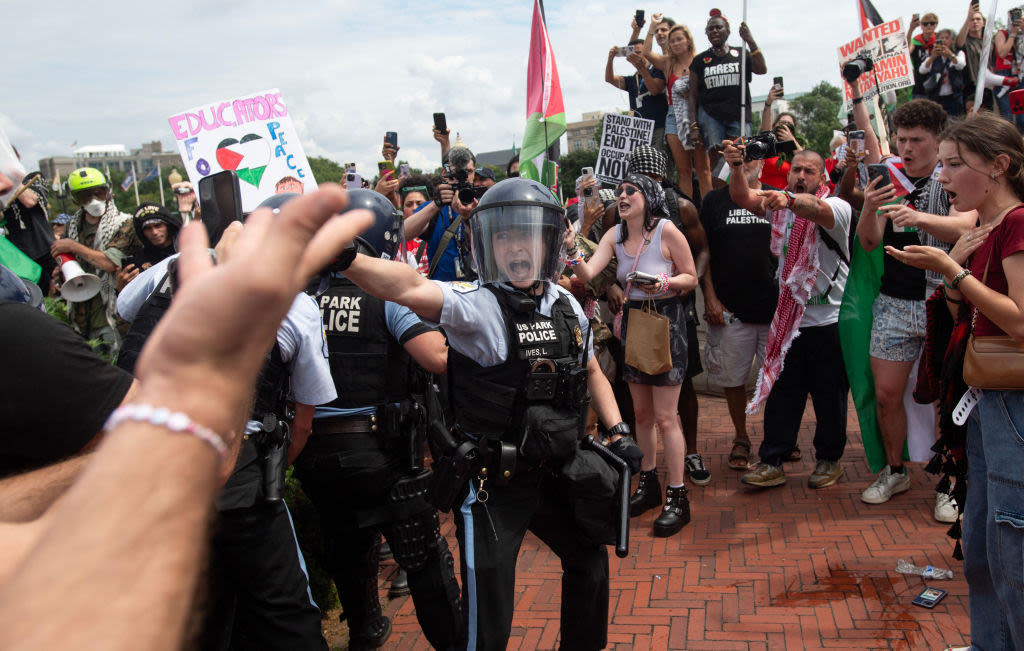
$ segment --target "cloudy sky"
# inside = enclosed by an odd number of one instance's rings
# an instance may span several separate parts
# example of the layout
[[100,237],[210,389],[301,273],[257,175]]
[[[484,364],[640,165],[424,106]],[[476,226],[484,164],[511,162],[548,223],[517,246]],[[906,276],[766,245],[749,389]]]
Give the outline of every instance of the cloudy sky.
[[[268,88],[280,88],[308,154],[358,163],[360,170],[375,170],[384,131],[398,131],[401,158],[426,169],[437,166],[438,148],[431,136],[432,112],[445,111],[449,125],[475,152],[502,149],[521,144],[525,119],[525,81],[533,0],[434,3],[307,0],[287,3],[262,0],[181,1],[165,4],[99,1],[88,5],[58,0],[42,11],[21,11],[2,41],[8,58],[0,101],[0,124],[32,170],[40,157],[70,154],[70,145],[123,144],[132,149],[144,141],[161,140],[167,149],[175,145],[166,118],[184,109]],[[751,0],[747,20],[770,70],[752,83],[752,95],[765,94],[773,76],[782,75],[789,92],[806,91],[823,79],[839,83],[836,47],[857,35],[857,0]],[[547,0],[546,12],[569,121],[579,120],[582,112],[628,108],[628,96],[603,81],[608,48],[627,43],[634,5],[576,0]],[[699,0],[662,7],[646,6],[647,17],[659,10],[692,28],[698,51],[709,46],[702,32],[710,8],[718,6],[733,24],[732,44],[739,44],[740,0]],[[932,11],[940,16],[940,25],[960,29],[968,2],[947,0],[874,0],[885,19]],[[634,70],[622,59],[615,67],[619,75]],[[983,0],[982,9],[987,14],[992,4]]]

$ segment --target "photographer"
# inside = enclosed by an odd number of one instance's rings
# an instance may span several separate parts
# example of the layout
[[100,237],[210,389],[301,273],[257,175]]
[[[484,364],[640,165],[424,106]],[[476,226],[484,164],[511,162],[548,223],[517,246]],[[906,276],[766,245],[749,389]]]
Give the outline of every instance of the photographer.
[[[769,91],[761,117],[762,133],[767,133],[766,125],[771,125],[771,132],[779,142],[780,148],[784,147],[787,151],[779,155],[771,157],[765,160],[761,174],[761,180],[768,185],[777,188],[785,187],[790,165],[789,160],[793,152],[803,151],[803,146],[796,136],[796,115],[790,112],[781,113],[772,121],[772,111],[771,106],[774,101],[783,97],[784,89],[780,86],[773,86]],[[791,143],[786,146],[782,143]]]
[[765,217],[772,223],[771,251],[779,257],[779,299],[768,337],[764,362],[755,395],[747,409],[750,414],[765,402],[764,439],[759,450],[760,463],[740,478],[743,483],[761,488],[783,485],[787,479],[781,463],[794,449],[808,395],[812,399],[816,419],[815,438],[816,466],[807,483],[814,489],[834,485],[844,472],[840,462],[847,440],[847,402],[848,384],[839,340],[838,317],[849,268],[848,236],[851,218],[850,204],[837,197],[829,197],[822,156],[808,149],[794,154],[785,191],[755,190],[740,171],[745,161],[755,158],[743,143],[723,142],[725,159],[734,170],[729,182],[730,196],[735,203],[754,214]]
[[475,189],[476,158],[471,151],[463,146],[449,149],[444,158],[443,182],[436,187],[433,201],[422,204],[413,215],[405,221],[406,234],[408,238],[420,237],[427,241],[427,254],[430,260],[428,278],[448,281],[457,280],[471,281],[476,278],[471,259],[468,234],[464,221],[486,188]]

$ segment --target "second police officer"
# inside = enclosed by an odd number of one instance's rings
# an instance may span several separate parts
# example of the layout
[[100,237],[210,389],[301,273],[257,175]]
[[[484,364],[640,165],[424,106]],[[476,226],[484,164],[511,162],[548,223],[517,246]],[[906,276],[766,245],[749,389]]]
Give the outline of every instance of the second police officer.
[[[598,649],[606,647],[609,591],[607,536],[586,534],[578,519],[582,509],[570,499],[574,487],[566,484],[567,469],[584,455],[576,446],[582,433],[589,392],[599,418],[613,436],[612,450],[638,470],[641,454],[622,423],[611,388],[592,354],[587,316],[573,297],[554,282],[564,265],[564,211],[550,191],[535,181],[517,177],[497,183],[474,205],[452,205],[461,212],[470,208],[471,245],[479,283],[428,281],[409,266],[347,251],[338,260],[347,277],[372,295],[404,305],[425,319],[442,326],[449,341],[447,406],[454,416],[451,448],[435,447],[434,503],[453,510],[461,555],[462,607],[469,648],[506,648],[513,616],[516,559],[527,529],[533,532],[560,557],[562,565],[561,643],[563,648]],[[613,495],[602,510],[614,511]]]
[[[416,436],[420,410],[414,396],[421,366],[431,373],[444,373],[448,351],[442,333],[423,324],[409,308],[371,296],[330,267],[310,287],[322,315],[337,399],[316,409],[310,439],[296,462],[296,474],[320,514],[327,545],[326,561],[350,626],[350,649],[377,648],[387,639],[391,629],[389,619],[381,613],[377,584],[381,530],[401,568],[408,572],[408,582],[421,628],[434,648],[449,649],[460,641],[459,588],[454,575],[454,560],[440,531],[437,512],[426,500],[427,477],[420,456],[422,441]],[[355,241],[360,253],[376,258],[393,259],[404,254],[403,217],[383,195],[367,189],[349,192],[349,209],[364,208],[374,213],[374,224]]]

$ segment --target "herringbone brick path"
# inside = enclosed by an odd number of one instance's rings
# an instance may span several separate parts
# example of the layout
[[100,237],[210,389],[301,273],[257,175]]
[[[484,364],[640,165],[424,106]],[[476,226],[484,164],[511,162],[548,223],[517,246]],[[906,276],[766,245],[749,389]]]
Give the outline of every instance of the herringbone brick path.
[[[813,409],[808,405],[800,438],[804,460],[786,464],[788,484],[758,492],[739,483],[740,472],[728,468],[726,460],[734,436],[723,399],[701,395],[700,450],[713,476],[709,486],[689,488],[694,520],[673,538],[654,538],[650,533],[654,510],[632,520],[630,556],[621,560],[610,552],[611,586],[609,649],[765,650],[776,649],[935,649],[968,643],[967,587],[959,563],[951,558],[952,541],[944,535],[948,527],[932,520],[935,480],[918,464],[911,464],[912,489],[881,506],[864,505],[858,495],[873,479],[865,461],[855,414],[850,408],[850,439],[844,457],[845,477],[832,487],[814,491],[805,482],[813,468]],[[557,558],[533,537],[528,535],[519,558],[516,613],[509,649],[557,649],[559,631],[560,567]],[[387,602],[385,594],[396,565],[389,561],[381,567],[381,598],[395,627],[385,649],[429,649],[420,631],[409,597]],[[954,580],[933,582],[950,594],[932,611],[910,604],[925,584],[920,577],[895,573],[896,560],[900,558],[954,569]],[[751,422],[755,453],[763,431],[758,417]],[[457,555],[454,527],[448,517],[443,529]],[[344,649],[344,637],[328,641]]]

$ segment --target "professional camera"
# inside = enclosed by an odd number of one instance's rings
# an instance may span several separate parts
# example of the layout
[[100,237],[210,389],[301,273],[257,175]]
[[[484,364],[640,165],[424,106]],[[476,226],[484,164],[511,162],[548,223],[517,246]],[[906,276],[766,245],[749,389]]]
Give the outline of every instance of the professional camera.
[[472,184],[468,182],[468,171],[464,168],[454,167],[445,162],[443,178],[449,183],[463,205],[468,206],[481,195],[477,195],[477,188]]
[[784,145],[787,143],[780,143],[773,132],[763,132],[744,140],[744,161],[761,160],[773,157],[778,155],[780,144]]
[[868,57],[863,55],[859,55],[845,64],[842,70],[842,75],[848,83],[852,83],[858,79],[863,73],[873,71],[873,61]]

